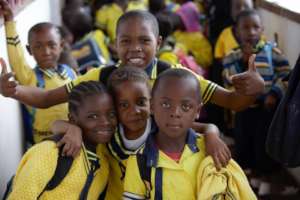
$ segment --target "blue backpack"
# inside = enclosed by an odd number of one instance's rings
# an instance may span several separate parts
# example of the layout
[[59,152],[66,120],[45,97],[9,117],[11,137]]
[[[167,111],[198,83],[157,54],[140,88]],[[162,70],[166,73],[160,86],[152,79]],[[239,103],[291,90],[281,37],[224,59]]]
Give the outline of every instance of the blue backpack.
[[[22,114],[24,131],[25,135],[25,140],[31,144],[34,144],[33,133],[33,125],[35,118],[36,108],[32,107],[31,110],[27,110],[29,109],[23,104],[21,104],[21,110]],[[34,70],[37,80],[37,84],[36,86],[40,88],[45,88],[45,83],[44,76],[43,72],[38,68],[40,67],[35,67]],[[59,66],[59,70],[67,72],[66,73],[67,77],[73,80],[75,79],[75,75],[72,69],[67,65],[62,64],[60,65]]]

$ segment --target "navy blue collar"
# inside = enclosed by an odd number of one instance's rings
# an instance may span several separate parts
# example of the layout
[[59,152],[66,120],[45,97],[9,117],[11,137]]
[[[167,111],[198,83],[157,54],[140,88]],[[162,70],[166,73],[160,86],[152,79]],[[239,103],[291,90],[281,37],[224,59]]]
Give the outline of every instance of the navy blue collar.
[[157,59],[155,59],[157,58],[153,59],[149,65],[145,68],[145,70],[148,76],[151,77],[152,72],[154,67],[155,67],[157,63]]
[[[155,126],[156,127],[152,129],[146,142],[145,147],[143,153],[146,156],[147,160],[147,166],[150,167],[156,167],[157,165],[159,153],[159,150],[156,144],[155,143],[155,134],[159,133],[158,132],[158,128],[156,124],[154,123],[154,119],[153,122],[153,126]],[[190,128],[188,131],[186,142],[186,144],[194,154],[195,153],[199,152],[200,150],[197,146],[197,135],[195,131],[194,130]]]

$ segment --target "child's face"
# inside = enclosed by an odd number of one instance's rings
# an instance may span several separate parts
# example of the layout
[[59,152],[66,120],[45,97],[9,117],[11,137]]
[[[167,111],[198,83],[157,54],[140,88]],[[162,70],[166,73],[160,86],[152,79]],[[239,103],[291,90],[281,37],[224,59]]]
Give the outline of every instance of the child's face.
[[118,112],[118,116],[119,122],[123,125],[127,139],[135,139],[142,135],[146,127],[147,121],[150,115],[150,90],[145,82],[137,81],[127,81],[122,83],[115,88],[115,93],[116,107]]
[[154,118],[159,128],[159,133],[174,139],[186,136],[187,129],[192,127],[192,124],[197,117],[200,111],[201,105],[198,100],[196,87],[195,85],[195,81],[189,79],[183,78],[169,77],[162,81],[154,93],[153,98],[151,102],[151,107]]
[[104,143],[109,142],[115,130],[117,124],[117,120],[112,98],[109,94],[98,94],[97,95],[89,96],[82,102],[79,108],[77,113],[71,114],[74,122],[76,124],[82,129],[84,139],[89,143],[96,145],[100,143]]
[[259,16],[257,15],[250,15],[239,20],[238,24],[237,25],[237,33],[240,40],[242,46],[246,46],[245,45],[253,47],[256,45],[260,38],[263,31],[263,29],[261,21]]
[[236,20],[237,15],[242,11],[245,10],[249,9],[253,9],[253,4],[252,0],[232,0],[231,7],[231,15],[234,21],[235,20]]
[[58,33],[54,28],[44,28],[39,31],[33,33],[29,42],[29,49],[30,53],[34,58],[39,66],[43,68],[52,68],[57,66],[57,62],[59,58],[62,49],[62,45],[59,34]]
[[122,64],[132,66],[138,67],[144,69],[148,66],[155,57],[157,51],[162,40],[154,34],[150,22],[137,18],[132,18],[125,21],[119,26],[117,35],[116,44],[117,51],[120,61],[121,59]]

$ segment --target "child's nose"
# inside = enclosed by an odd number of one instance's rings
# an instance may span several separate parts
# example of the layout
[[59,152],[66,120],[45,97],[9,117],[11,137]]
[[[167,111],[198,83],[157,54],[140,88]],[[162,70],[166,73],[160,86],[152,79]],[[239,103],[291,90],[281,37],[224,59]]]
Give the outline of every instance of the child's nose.
[[171,111],[171,117],[174,118],[180,118],[181,114],[181,111],[179,106],[175,106]]

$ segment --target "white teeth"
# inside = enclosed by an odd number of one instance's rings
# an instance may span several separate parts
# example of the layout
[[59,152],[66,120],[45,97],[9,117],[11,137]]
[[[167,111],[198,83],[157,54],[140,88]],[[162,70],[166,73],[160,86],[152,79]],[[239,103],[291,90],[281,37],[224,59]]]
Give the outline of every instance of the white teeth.
[[143,62],[143,59],[139,58],[132,58],[128,60],[133,64],[139,64]]

